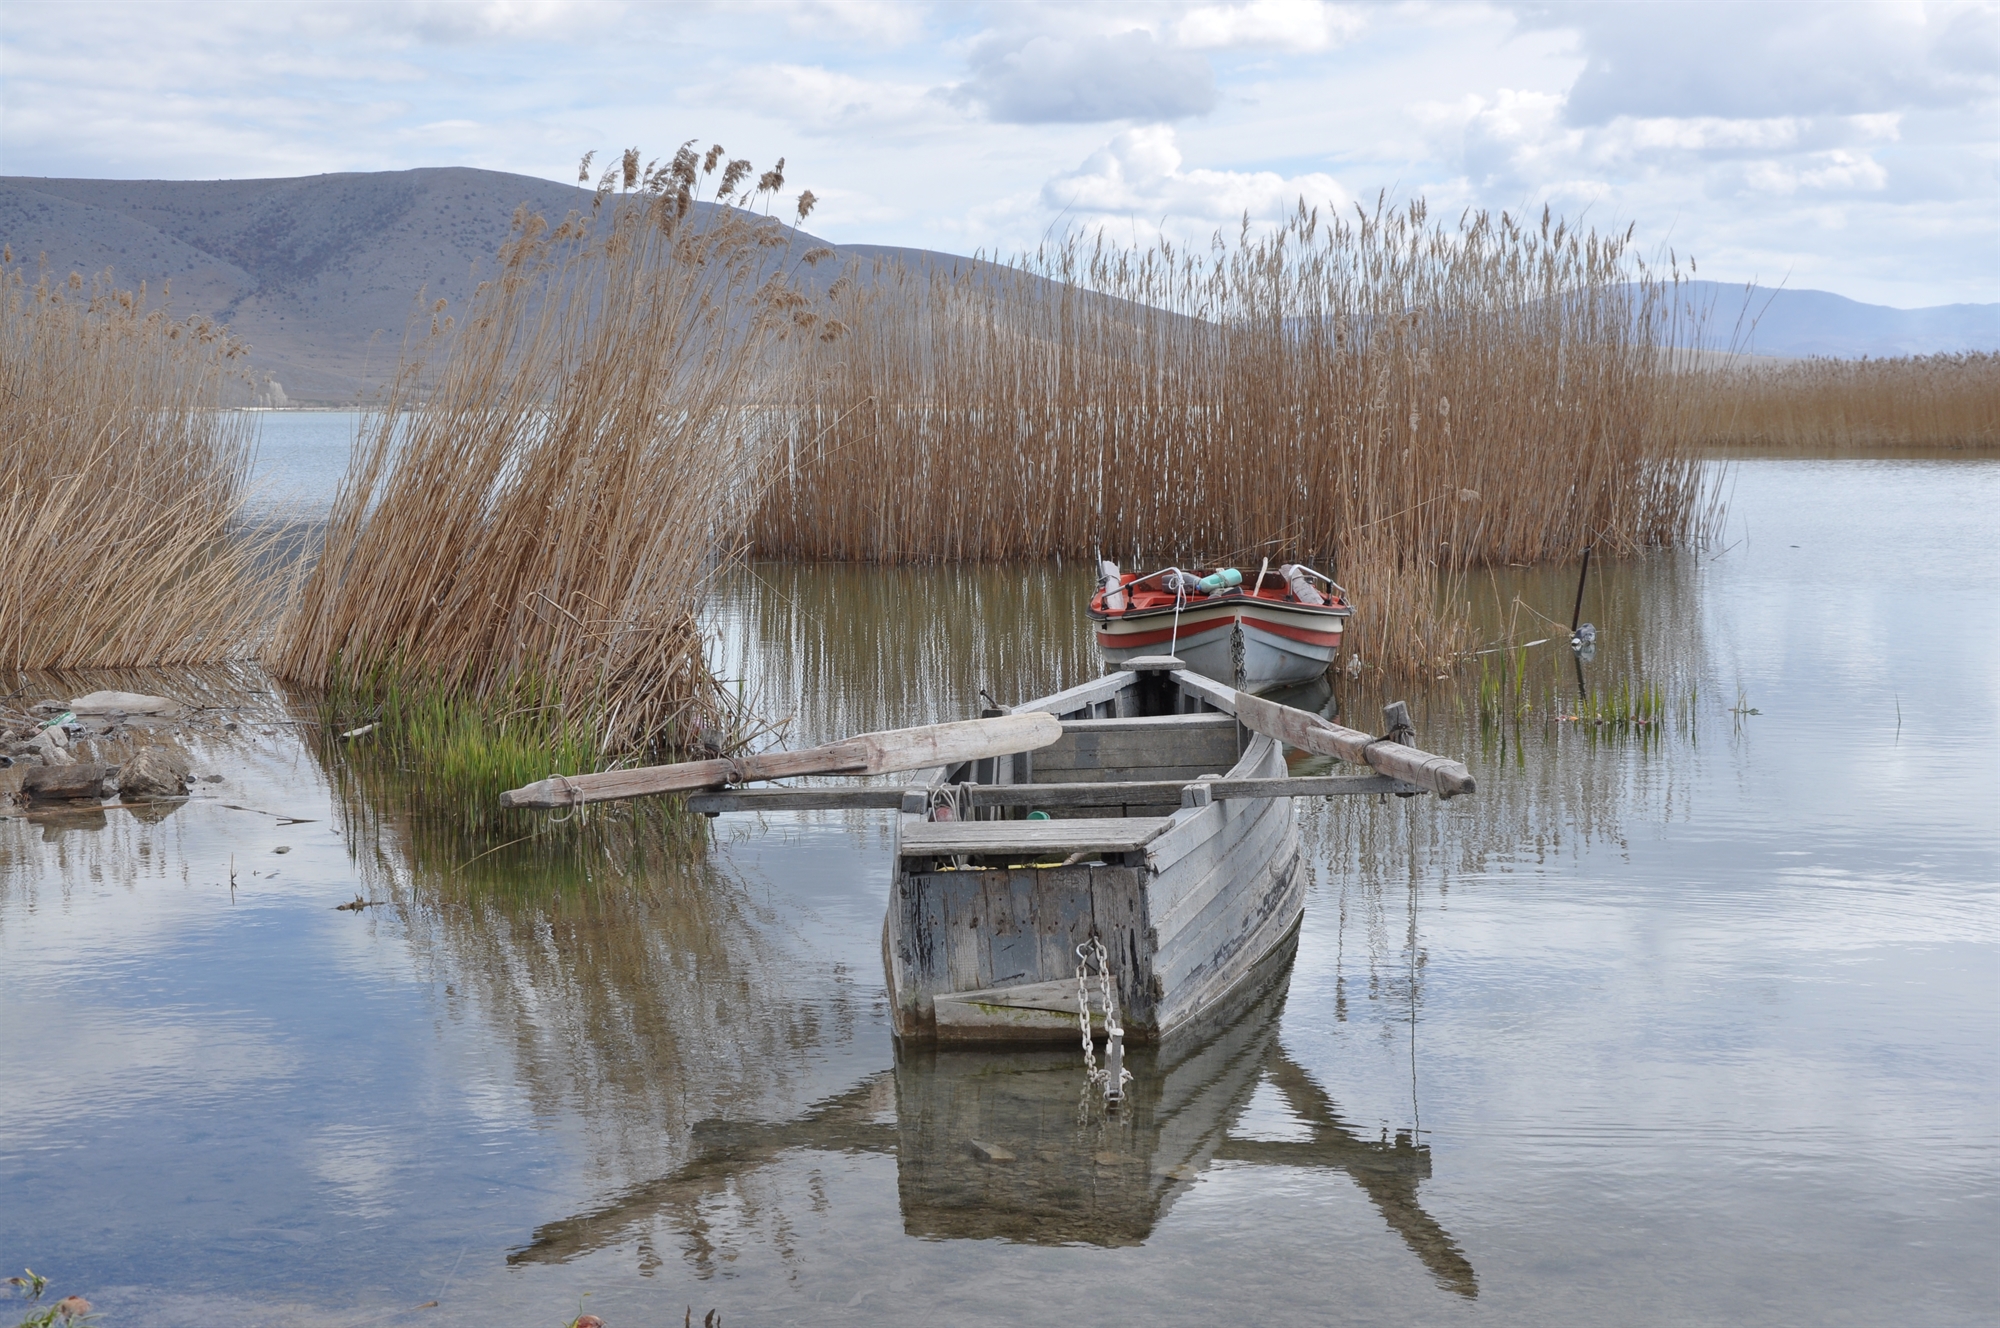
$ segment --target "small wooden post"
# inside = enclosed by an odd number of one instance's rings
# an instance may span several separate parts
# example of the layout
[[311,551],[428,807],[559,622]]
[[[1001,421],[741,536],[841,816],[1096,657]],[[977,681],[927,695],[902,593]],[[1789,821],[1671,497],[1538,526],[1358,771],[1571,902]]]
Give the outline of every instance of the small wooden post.
[[1405,702],[1398,700],[1386,704],[1383,708],[1384,734],[1390,741],[1405,745],[1414,745],[1415,732]]
[[1179,713],[1180,708],[1176,703],[1180,693],[1171,676],[1174,671],[1184,669],[1186,665],[1171,655],[1135,657],[1124,666],[1136,675],[1134,690],[1140,718]]

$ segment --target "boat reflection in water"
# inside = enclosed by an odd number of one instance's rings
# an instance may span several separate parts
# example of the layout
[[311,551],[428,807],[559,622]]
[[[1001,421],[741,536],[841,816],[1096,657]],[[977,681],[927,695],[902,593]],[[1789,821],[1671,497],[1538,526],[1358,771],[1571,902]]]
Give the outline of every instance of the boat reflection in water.
[[[795,1151],[892,1154],[897,1157],[900,1205],[906,1234],[929,1239],[999,1239],[1029,1244],[1140,1245],[1148,1239],[1180,1193],[1213,1163],[1339,1170],[1348,1174],[1443,1288],[1476,1298],[1477,1276],[1454,1240],[1420,1205],[1417,1185],[1432,1172],[1429,1149],[1406,1132],[1371,1140],[1345,1121],[1327,1092],[1284,1051],[1278,1036],[1296,933],[1214,1020],[1171,1037],[1163,1046],[1131,1048],[1126,1102],[1108,1116],[1076,1050],[974,1051],[899,1049],[896,1064],[783,1124],[706,1121],[696,1127],[692,1160],[669,1176],[633,1187],[599,1210],[544,1225],[509,1264],[556,1263],[649,1234],[661,1219],[684,1234],[689,1259],[702,1267],[714,1256],[705,1213],[747,1173]],[[1270,1082],[1308,1132],[1305,1139],[1285,1142],[1232,1138],[1230,1133],[1261,1082]]]

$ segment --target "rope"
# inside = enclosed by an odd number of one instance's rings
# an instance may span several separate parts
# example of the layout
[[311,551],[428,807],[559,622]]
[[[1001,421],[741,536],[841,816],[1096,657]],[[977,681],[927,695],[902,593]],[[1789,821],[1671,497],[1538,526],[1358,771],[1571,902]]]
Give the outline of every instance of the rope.
[[582,823],[587,822],[587,815],[581,791],[576,789],[561,772],[552,772],[549,779],[556,784],[565,804],[572,809],[568,814],[549,817],[549,823],[560,824],[574,819]]

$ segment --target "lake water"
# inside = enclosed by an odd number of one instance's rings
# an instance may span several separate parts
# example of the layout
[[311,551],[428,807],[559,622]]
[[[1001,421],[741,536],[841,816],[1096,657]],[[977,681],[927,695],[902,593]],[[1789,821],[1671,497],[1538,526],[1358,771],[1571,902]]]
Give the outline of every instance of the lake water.
[[[257,675],[155,684],[218,690],[243,726],[191,734],[197,769],[225,776],[172,813],[0,819],[0,1256],[89,1296],[112,1325],[562,1325],[583,1306],[618,1328],[720,1312],[729,1325],[1002,1323],[1987,1324],[2000,1304],[2000,463],[1751,461],[1730,470],[1727,533],[1708,551],[1606,561],[1585,599],[1602,635],[1584,690],[1661,688],[1661,723],[1636,728],[1571,721],[1580,670],[1565,645],[1532,646],[1517,703],[1513,666],[1482,708],[1478,673],[1411,697],[1423,746],[1465,757],[1481,784],[1474,798],[1299,805],[1313,873],[1296,959],[1246,1016],[1177,1068],[1135,1056],[1134,1111],[1081,1114],[1081,1056],[899,1056],[887,1029],[879,950],[891,835],[887,813],[723,816],[691,855],[685,829],[646,810],[612,812],[530,845],[471,841],[408,814],[393,773],[319,754]],[[1094,674],[1074,569],[885,572],[754,566],[733,577],[717,607],[718,657],[794,739],[976,712],[981,687],[1009,702]],[[1469,585],[1490,630],[1566,616],[1575,581],[1570,570]],[[1383,690],[1366,675],[1331,700],[1369,727]],[[980,1162],[971,1137],[1010,1146],[1016,1163]],[[359,891],[382,906],[335,912]]]

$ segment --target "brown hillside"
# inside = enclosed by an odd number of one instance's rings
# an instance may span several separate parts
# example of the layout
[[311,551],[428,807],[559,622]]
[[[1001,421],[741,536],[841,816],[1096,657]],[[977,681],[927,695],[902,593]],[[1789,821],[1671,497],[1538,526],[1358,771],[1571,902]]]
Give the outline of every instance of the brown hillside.
[[92,275],[109,267],[120,287],[171,282],[173,310],[212,316],[250,344],[254,369],[278,381],[292,401],[338,403],[379,381],[392,367],[418,292],[461,306],[492,265],[515,209],[522,203],[554,220],[590,201],[589,191],[531,177],[467,168],[427,168],[407,171],[239,181],[81,180],[0,177],[0,236],[29,269],[44,255],[51,273]]

